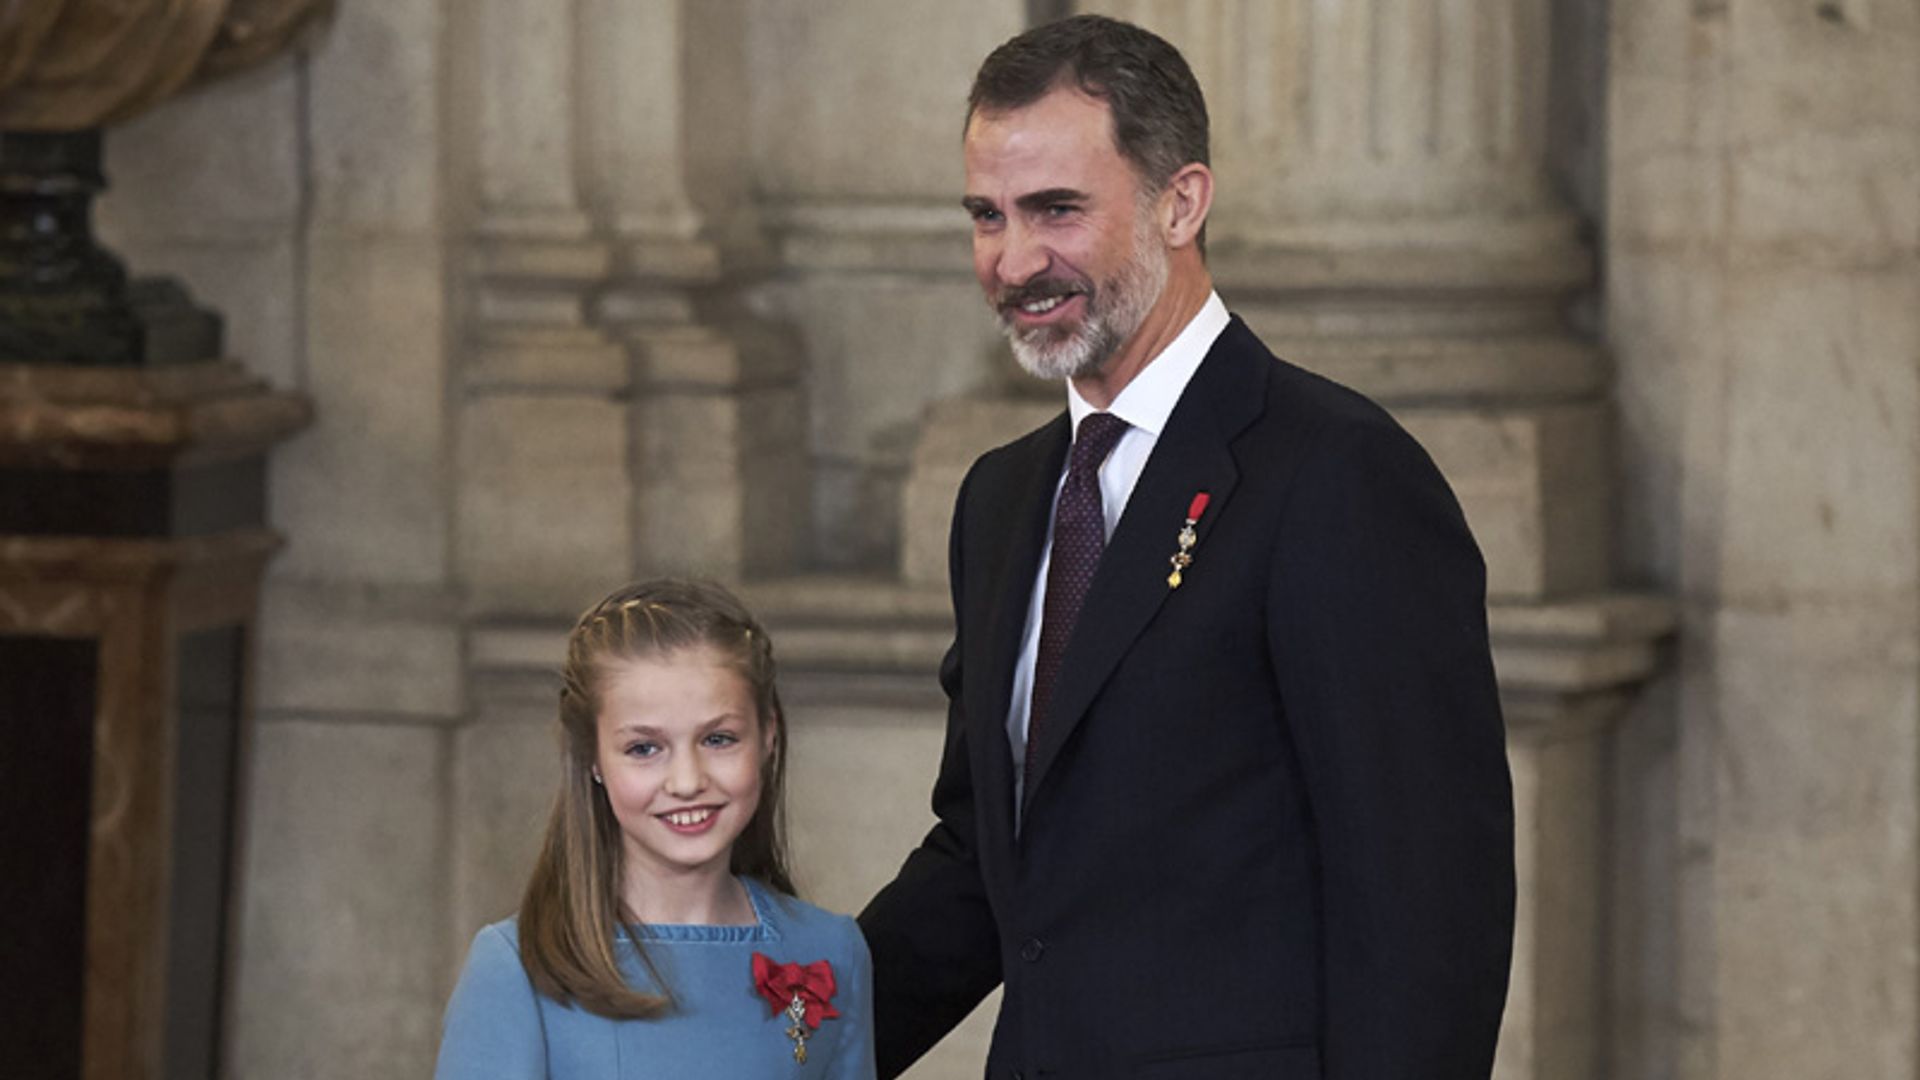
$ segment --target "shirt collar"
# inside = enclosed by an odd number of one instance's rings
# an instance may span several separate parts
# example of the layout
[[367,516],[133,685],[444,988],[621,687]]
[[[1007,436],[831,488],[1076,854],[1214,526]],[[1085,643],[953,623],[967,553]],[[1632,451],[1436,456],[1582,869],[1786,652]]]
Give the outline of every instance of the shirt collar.
[[[1210,292],[1208,299],[1180,333],[1124,387],[1107,411],[1157,439],[1188,382],[1229,322],[1229,314],[1217,292]],[[1069,418],[1076,435],[1081,419],[1096,411],[1067,380]]]

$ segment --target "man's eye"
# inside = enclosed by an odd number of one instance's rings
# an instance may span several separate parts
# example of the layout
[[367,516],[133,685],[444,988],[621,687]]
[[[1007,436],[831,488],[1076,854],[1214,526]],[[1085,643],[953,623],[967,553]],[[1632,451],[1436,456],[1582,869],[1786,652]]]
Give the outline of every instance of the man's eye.
[[982,208],[971,212],[972,219],[976,224],[990,225],[998,222],[1001,216],[997,210]]
[[1047,216],[1056,218],[1064,217],[1076,212],[1079,208],[1074,204],[1049,204],[1045,210]]

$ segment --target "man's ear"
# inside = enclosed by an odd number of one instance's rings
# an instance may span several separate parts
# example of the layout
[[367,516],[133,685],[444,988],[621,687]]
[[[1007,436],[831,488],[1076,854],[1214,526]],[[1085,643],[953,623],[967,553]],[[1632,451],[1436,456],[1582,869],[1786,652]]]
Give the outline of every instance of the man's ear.
[[1177,249],[1194,243],[1206,221],[1213,198],[1213,177],[1207,165],[1195,162],[1185,166],[1174,174],[1162,194],[1162,225],[1168,246]]

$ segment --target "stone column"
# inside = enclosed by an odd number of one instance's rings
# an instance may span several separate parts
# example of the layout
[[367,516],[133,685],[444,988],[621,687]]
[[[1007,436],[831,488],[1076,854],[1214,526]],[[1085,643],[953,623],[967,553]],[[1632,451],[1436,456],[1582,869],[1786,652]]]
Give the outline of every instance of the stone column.
[[994,385],[998,337],[970,274],[959,146],[968,86],[981,57],[1020,30],[1027,4],[1011,0],[955,4],[934,0],[748,0],[752,93],[752,175],[781,275],[755,290],[754,298],[798,327],[807,353],[808,456],[813,493],[809,563],[817,568],[866,574],[895,565],[901,556],[900,493],[928,403]]
[[805,409],[798,381],[799,349],[792,337],[746,310],[739,293],[764,267],[764,254],[746,181],[748,96],[745,0],[582,0],[582,65],[591,75],[586,91],[587,189],[596,217],[610,225],[616,268],[597,315],[635,361],[631,423],[634,561],[647,572],[699,573],[731,578],[791,569],[799,557],[806,517]]
[[459,8],[453,32],[471,61],[454,82],[477,108],[470,132],[472,214],[467,350],[454,384],[459,401],[456,549],[472,607],[493,612],[568,610],[581,606],[631,570],[631,488],[625,398],[630,389],[626,354],[590,323],[588,296],[610,271],[611,249],[591,233],[577,174],[581,23],[577,4],[487,0]]
[[1644,716],[1623,776],[1623,805],[1649,806],[1622,847],[1622,867],[1634,880],[1625,902],[1643,915],[1622,936],[1620,1076],[1763,1080],[1816,1076],[1905,1077],[1920,1074],[1920,612],[1920,186],[1920,11],[1909,3],[1850,0],[1805,5],[1623,1],[1612,4],[1609,104],[1609,329],[1619,353],[1628,567],[1685,598],[1677,672]]

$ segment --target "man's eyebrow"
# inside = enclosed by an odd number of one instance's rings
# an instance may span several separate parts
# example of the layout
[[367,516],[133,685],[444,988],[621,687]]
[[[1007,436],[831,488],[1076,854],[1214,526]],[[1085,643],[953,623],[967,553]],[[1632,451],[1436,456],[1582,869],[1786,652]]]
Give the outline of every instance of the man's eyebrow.
[[1015,202],[1020,209],[1027,211],[1035,211],[1060,203],[1083,202],[1088,199],[1087,193],[1075,189],[1063,188],[1053,188],[1022,195]]
[[[1068,188],[1052,188],[1026,194],[1018,197],[1015,201],[1017,207],[1024,211],[1034,212],[1056,204],[1085,202],[1089,197],[1084,191]],[[961,205],[970,213],[977,214],[997,209],[995,203],[986,197],[969,195],[962,198]]]

